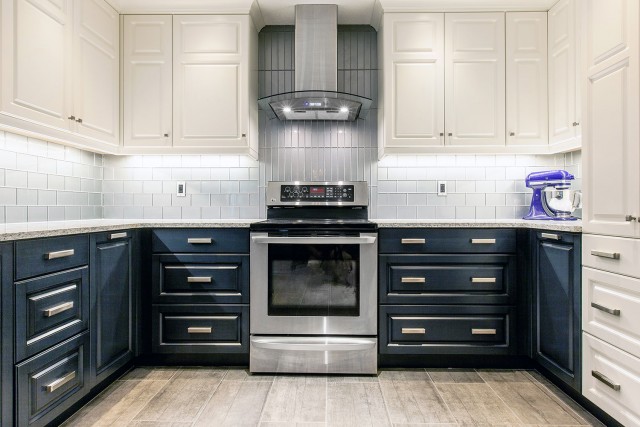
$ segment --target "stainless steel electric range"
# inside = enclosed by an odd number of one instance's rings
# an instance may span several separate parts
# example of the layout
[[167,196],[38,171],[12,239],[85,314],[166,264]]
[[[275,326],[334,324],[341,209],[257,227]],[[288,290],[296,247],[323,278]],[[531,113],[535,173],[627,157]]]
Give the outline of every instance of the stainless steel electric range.
[[250,323],[250,372],[339,373],[375,374],[377,367],[377,225],[368,220],[368,187],[366,182],[269,182],[266,190],[267,220],[251,224]]

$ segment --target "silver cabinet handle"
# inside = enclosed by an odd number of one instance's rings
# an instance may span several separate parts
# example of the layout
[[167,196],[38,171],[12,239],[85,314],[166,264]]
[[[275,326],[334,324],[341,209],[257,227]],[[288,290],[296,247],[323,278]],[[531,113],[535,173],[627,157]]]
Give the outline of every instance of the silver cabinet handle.
[[476,328],[472,328],[471,333],[472,331],[472,335],[496,335],[496,329],[486,329]]
[[572,126],[575,127],[579,125],[579,122],[574,122],[573,121]]
[[598,371],[592,370],[591,375],[609,387],[616,391],[620,391],[621,387],[619,384],[616,384],[610,379]]
[[280,337],[276,338],[264,337],[251,337],[251,346],[259,348],[274,350],[311,351],[317,352],[332,351],[358,351],[372,349],[376,347],[376,340],[367,338],[345,338],[329,337],[325,338],[321,337]]
[[439,135],[440,137],[444,136],[444,132],[440,132]]
[[454,135],[450,132],[448,134],[448,136],[452,137],[450,136]]
[[195,276],[190,276],[186,279],[188,283],[211,283],[212,281],[212,277],[210,276],[199,276],[201,277]]
[[75,254],[75,250],[73,249],[67,249],[69,250],[65,250],[50,252],[45,254],[45,256],[44,256],[46,260],[50,260],[67,257],[73,256]]
[[70,120],[74,120],[75,122],[76,118],[74,115],[73,115],[72,115],[67,118]]
[[511,136],[515,136],[515,132],[510,132],[509,135]]
[[192,244],[212,244],[212,239],[210,238],[188,238],[187,241],[187,243]]
[[614,252],[610,252],[594,250],[591,250],[591,255],[599,257],[613,259],[617,260],[620,259],[620,253]]
[[78,118],[77,117],[76,122],[81,123],[84,121],[82,120],[84,119]]
[[55,391],[74,379],[76,376],[76,372],[74,371],[60,378],[45,386],[44,387],[47,393],[51,393]]
[[625,217],[625,221],[629,222],[633,222],[633,221],[637,220],[637,217],[630,215],[626,215]]
[[162,135],[166,138],[169,137],[169,133],[165,133]]
[[425,334],[426,332],[425,328],[402,328],[401,330],[402,334]]
[[497,279],[494,277],[472,277],[471,280],[472,283],[496,283]]
[[561,240],[561,238],[558,234],[552,233],[541,233],[541,238],[546,239],[557,240]]
[[496,239],[472,239],[469,241],[473,244],[494,244],[496,243]]
[[127,232],[117,232],[119,233],[114,233],[110,234],[109,239],[111,240],[125,238],[128,236]]
[[251,238],[254,243],[261,244],[371,244],[375,243],[377,238],[374,236],[350,237],[334,236],[336,237],[288,237],[266,236],[252,236]]
[[186,331],[190,334],[208,334],[212,333],[212,328],[210,327],[188,327]]
[[401,283],[426,283],[426,278],[422,277],[402,277],[401,279]]
[[43,310],[43,313],[44,317],[51,317],[71,309],[75,306],[73,301],[69,301],[48,309]]
[[401,241],[402,244],[424,244],[426,243],[426,239],[422,238],[402,238]]
[[610,314],[616,316],[620,316],[621,312],[619,309],[612,309],[593,302],[592,302],[590,306],[599,310]]

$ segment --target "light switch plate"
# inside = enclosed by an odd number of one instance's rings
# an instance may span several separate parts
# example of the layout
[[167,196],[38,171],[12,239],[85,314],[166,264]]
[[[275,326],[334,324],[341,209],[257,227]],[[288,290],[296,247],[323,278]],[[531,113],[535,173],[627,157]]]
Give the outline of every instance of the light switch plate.
[[447,181],[438,181],[437,184],[437,195],[440,196],[446,196],[447,194]]
[[176,193],[177,197],[185,197],[186,195],[186,186],[184,181],[178,181],[177,184],[177,191]]

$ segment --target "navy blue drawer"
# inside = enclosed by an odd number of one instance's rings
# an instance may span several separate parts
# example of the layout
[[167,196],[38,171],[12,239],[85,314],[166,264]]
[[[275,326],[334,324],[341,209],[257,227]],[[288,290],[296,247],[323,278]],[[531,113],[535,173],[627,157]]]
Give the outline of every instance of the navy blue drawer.
[[18,282],[15,285],[15,312],[16,362],[29,357],[80,332],[88,327],[89,315],[89,301],[88,266]]
[[248,323],[249,311],[247,305],[238,306],[226,305],[155,305],[152,310],[153,353],[241,353],[248,352],[248,340],[249,336]]
[[516,253],[516,229],[482,229],[478,228],[460,229],[438,229],[400,228],[389,229],[383,228],[379,230],[379,253],[413,254],[430,253]]
[[153,302],[158,303],[249,303],[249,255],[236,255],[180,254],[178,255],[154,255],[152,264]]
[[157,229],[152,231],[152,251],[155,253],[249,253],[249,229],[212,229],[196,228],[194,229]]
[[88,235],[76,235],[72,236],[68,236],[22,241],[15,242],[16,260],[15,276],[17,281],[18,280],[63,270],[88,264]]
[[515,304],[516,296],[516,255],[380,255],[379,263],[380,303],[385,304]]
[[21,426],[44,426],[67,410],[88,392],[89,348],[89,333],[83,333],[56,346],[47,351],[16,366],[16,408],[17,424]]
[[380,353],[392,354],[516,354],[515,334],[515,308],[508,306],[380,306]]

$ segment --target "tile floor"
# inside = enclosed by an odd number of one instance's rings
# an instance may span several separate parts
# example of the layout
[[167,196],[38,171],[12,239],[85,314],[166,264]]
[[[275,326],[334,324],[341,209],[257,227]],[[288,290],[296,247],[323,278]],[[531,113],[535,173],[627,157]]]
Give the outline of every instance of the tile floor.
[[234,426],[247,425],[268,427],[293,426],[443,426],[468,425],[491,426],[564,426],[603,425],[535,371],[511,370],[435,369],[381,370],[378,376],[356,376],[250,375],[246,370],[202,367],[141,367],[128,372],[70,418],[63,426],[134,426],[141,427]]

